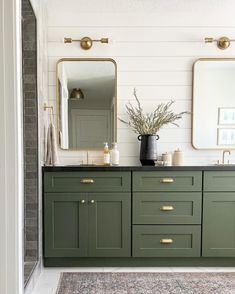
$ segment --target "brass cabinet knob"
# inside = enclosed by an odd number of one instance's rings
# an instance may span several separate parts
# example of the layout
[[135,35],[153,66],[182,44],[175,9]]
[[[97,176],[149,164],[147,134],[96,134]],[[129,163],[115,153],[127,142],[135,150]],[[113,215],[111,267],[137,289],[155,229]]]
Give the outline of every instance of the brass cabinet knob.
[[95,203],[95,200],[91,200],[90,203],[93,204]]
[[159,181],[162,183],[174,183],[174,179],[172,178],[163,178]]
[[92,179],[88,178],[84,178],[83,180],[82,178],[80,182],[83,184],[93,184],[95,181]]
[[159,209],[162,211],[170,211],[174,210],[174,207],[172,206],[163,206]]
[[86,202],[83,198],[80,202],[82,203],[80,204],[84,204]]
[[173,242],[173,240],[171,239],[161,239],[160,242],[162,244],[172,244]]

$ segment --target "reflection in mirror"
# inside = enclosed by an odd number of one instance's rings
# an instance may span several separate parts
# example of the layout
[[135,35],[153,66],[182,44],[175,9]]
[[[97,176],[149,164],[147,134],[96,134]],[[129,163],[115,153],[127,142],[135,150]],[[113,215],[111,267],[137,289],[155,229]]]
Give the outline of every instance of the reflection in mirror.
[[193,76],[193,121],[192,144],[197,149],[235,149],[235,59],[200,59],[194,63]]
[[116,63],[110,59],[63,59],[58,61],[57,66],[57,96],[59,141],[62,149],[91,149],[103,147],[103,142],[108,142],[110,146],[112,142],[116,141]]

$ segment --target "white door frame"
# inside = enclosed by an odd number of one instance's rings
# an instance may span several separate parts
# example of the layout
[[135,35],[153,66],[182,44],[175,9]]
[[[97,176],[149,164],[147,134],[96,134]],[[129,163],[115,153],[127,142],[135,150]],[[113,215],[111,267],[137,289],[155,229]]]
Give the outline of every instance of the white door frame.
[[22,114],[21,75],[21,0],[0,0],[0,293],[5,294],[23,294],[23,164],[22,131]]

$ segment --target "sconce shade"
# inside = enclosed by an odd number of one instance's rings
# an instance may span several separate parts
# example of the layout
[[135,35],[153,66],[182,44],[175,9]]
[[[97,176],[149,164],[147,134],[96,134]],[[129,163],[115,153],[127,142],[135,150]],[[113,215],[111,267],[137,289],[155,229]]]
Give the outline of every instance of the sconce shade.
[[74,99],[75,100],[84,99],[84,95],[81,89],[79,88],[75,88],[71,91],[70,98],[70,99]]

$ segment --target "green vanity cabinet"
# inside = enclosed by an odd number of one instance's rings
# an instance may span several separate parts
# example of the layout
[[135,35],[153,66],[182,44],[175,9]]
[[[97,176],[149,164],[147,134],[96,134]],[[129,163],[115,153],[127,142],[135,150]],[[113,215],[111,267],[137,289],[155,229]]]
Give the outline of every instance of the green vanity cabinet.
[[202,256],[207,257],[235,257],[235,192],[208,192],[204,193],[203,212],[203,221],[202,252]]
[[[131,255],[131,173],[123,172],[107,172],[107,177],[104,182],[106,172],[70,173],[63,172],[61,173],[44,173],[44,256],[48,258],[53,257],[127,257]],[[108,191],[113,189],[119,192]]]
[[44,201],[44,253],[45,257],[105,257],[130,256],[131,252],[131,195],[128,193],[109,193],[105,194],[101,193],[46,193]]
[[82,264],[86,266],[101,266],[108,265],[115,266],[148,265],[155,266],[159,264],[196,265],[229,265],[234,266],[233,257],[235,257],[235,170],[217,167],[161,167],[108,167],[86,168],[46,167],[43,175],[44,191],[43,202],[44,242],[44,266],[78,266]]

